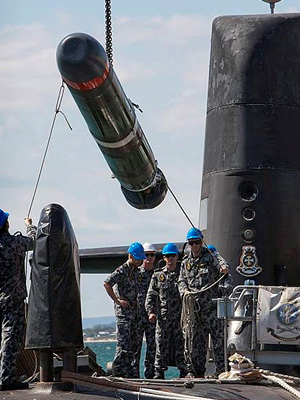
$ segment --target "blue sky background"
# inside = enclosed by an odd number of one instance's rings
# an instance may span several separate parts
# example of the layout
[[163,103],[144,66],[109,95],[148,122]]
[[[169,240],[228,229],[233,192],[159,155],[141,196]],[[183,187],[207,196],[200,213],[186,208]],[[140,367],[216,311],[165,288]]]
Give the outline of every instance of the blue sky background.
[[[215,16],[269,13],[269,5],[259,0],[112,0],[114,68],[128,97],[143,109],[144,113],[137,113],[139,121],[169,184],[194,224],[198,224],[202,169],[211,28]],[[104,0],[0,0],[0,164],[1,168],[0,183],[1,192],[0,207],[10,213],[11,231],[23,230],[23,219],[27,214],[51,125],[61,80],[56,64],[56,49],[60,41],[67,35],[74,32],[84,32],[93,36],[105,47]],[[37,222],[42,208],[52,202],[61,204],[69,214],[80,248],[127,245],[134,241],[166,242],[183,240],[190,225],[169,193],[163,203],[154,210],[140,211],[129,206],[122,194],[117,180],[111,179],[111,173],[70,94],[66,89],[61,109],[66,115],[73,129],[69,130],[62,116],[58,116],[37,195],[31,213],[33,220]],[[81,280],[83,317],[92,317],[113,315],[113,306],[102,286],[105,275],[83,275]],[[299,0],[282,0],[276,7],[276,13],[300,12]]]

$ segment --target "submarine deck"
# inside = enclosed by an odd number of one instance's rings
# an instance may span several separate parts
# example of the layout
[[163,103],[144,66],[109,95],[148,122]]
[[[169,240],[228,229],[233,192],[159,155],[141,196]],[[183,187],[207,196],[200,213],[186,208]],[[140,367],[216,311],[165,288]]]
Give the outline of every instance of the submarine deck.
[[[113,399],[134,400],[168,398],[173,400],[186,398],[186,400],[190,399],[233,400],[295,400],[295,397],[284,388],[265,382],[246,384],[239,381],[229,383],[222,381],[199,379],[176,379],[171,381],[148,381],[148,388],[154,387],[158,390],[163,390],[162,396],[158,397],[149,393],[135,392],[126,393],[123,391],[110,391],[88,387],[87,386],[75,385],[64,391],[55,384],[49,383],[50,384],[38,383],[30,384],[29,390],[10,391],[0,392],[0,400],[43,400],[47,398],[54,400],[96,400]],[[193,382],[194,386],[190,388],[183,386],[187,382]]]

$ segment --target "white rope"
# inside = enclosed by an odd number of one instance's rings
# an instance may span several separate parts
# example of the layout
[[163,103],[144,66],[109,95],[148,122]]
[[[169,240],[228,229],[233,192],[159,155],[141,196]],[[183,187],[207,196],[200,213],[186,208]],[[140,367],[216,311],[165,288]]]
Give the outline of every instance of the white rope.
[[265,375],[268,375],[277,377],[282,379],[286,381],[287,380],[292,381],[296,383],[300,383],[300,378],[298,377],[293,376],[289,375],[281,374],[270,371],[269,370],[259,369],[259,373],[260,372]]
[[262,374],[263,377],[269,381],[273,383],[275,383],[279,385],[292,394],[297,398],[300,399],[300,392],[286,383],[284,380],[275,376],[268,375]]
[[199,400],[203,399],[208,400],[212,400],[212,399],[205,397],[206,398],[193,396],[177,393],[169,392],[165,392],[161,390],[157,390],[145,388],[141,388],[141,392],[152,394],[152,395],[157,396],[160,398],[163,398],[162,395],[167,398],[174,400],[176,399],[180,399],[185,400],[183,399],[190,400]]
[[139,393],[137,392],[132,391],[124,389],[119,389],[115,392],[117,396],[121,399],[123,399],[122,395],[126,395],[130,394],[131,396],[135,396],[140,399],[144,399],[173,400],[213,400],[213,399],[206,397],[197,397],[178,393],[166,392],[162,390],[157,390],[145,389],[141,388]]
[[193,365],[192,360],[192,356],[191,356],[193,349],[194,329],[196,314],[199,310],[199,306],[197,302],[193,293],[189,292],[184,294],[182,302],[181,322],[181,326],[184,339],[185,343],[184,345],[186,350],[186,355],[188,355],[190,364],[191,364],[194,374],[196,374]]

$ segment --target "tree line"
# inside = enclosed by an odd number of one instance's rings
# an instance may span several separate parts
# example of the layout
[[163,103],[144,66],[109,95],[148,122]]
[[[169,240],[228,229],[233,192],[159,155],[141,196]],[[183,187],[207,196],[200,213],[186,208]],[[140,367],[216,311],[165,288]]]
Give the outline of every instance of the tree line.
[[109,324],[99,324],[95,325],[92,327],[83,329],[83,333],[88,337],[97,337],[99,334],[99,332],[107,332],[110,334],[116,331],[116,324],[117,323],[113,322]]

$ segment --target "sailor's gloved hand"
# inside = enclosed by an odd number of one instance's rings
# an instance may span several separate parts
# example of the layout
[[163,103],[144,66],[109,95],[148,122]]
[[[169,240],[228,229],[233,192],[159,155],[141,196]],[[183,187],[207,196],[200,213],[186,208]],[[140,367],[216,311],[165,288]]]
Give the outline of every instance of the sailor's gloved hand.
[[227,274],[229,271],[228,267],[224,265],[222,266],[220,266],[220,273],[223,274]]
[[27,217],[25,217],[24,220],[26,226],[32,225],[32,219]]

